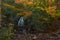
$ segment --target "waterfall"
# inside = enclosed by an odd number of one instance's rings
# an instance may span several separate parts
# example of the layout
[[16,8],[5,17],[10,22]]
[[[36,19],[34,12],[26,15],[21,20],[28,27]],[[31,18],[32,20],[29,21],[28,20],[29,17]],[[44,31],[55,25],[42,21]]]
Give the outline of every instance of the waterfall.
[[18,22],[18,26],[24,26],[24,21],[23,17],[20,17],[19,21]]

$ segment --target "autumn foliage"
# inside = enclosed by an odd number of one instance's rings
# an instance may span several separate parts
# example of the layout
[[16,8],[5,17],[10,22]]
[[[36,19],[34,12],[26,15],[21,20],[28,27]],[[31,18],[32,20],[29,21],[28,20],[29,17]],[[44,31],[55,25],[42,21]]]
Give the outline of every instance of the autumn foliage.
[[[8,0],[8,1],[2,1],[2,24],[1,25],[2,25],[1,31],[2,31],[3,34],[2,34],[4,36],[6,33],[10,33],[8,34],[10,37],[12,34],[15,34],[13,32],[15,32],[13,31],[15,26],[15,27],[17,24],[14,23],[17,23],[18,20],[17,20],[17,18],[19,15],[21,16],[22,14],[25,21],[28,24],[24,26],[27,26],[28,29],[29,29],[29,32],[30,32],[32,26],[35,29],[36,32],[47,32],[47,33],[57,33],[58,31],[60,31],[60,11],[59,8],[58,8],[60,4],[60,3],[58,3],[58,6],[57,3],[55,2],[56,0],[13,0],[13,1],[12,0]],[[4,32],[4,30],[6,31]],[[60,2],[60,1],[59,2]],[[16,31],[16,30],[15,30]],[[12,31],[13,31],[13,32]],[[9,34],[10,34],[10,35]]]

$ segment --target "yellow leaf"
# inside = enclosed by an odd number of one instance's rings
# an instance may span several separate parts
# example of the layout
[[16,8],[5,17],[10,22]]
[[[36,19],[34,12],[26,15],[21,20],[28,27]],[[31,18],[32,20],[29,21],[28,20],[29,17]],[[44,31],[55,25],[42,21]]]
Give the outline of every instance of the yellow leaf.
[[33,2],[28,2],[27,4],[29,5],[33,5]]
[[19,10],[19,9],[12,5],[5,3],[3,3],[3,5],[14,10]]
[[51,6],[53,7],[48,6],[50,7],[46,8],[46,10],[48,13],[52,13],[56,11],[56,6]]

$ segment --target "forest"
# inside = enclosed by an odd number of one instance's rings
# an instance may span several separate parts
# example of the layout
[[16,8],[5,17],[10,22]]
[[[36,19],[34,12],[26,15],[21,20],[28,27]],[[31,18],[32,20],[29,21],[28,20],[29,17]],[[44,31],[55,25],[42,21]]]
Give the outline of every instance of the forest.
[[[0,23],[1,21],[0,28],[0,40],[12,40],[11,37],[15,34],[20,34],[20,30],[18,26],[19,17],[22,16],[23,18],[24,24],[22,30],[26,30],[24,33],[26,32],[26,36],[28,34],[35,34],[46,33],[55,34],[59,34],[60,36],[60,0],[56,1],[58,0],[1,0],[1,4],[0,5],[1,5],[0,10],[1,8],[0,16],[1,14]],[[43,39],[41,39],[41,40],[45,40]],[[17,40],[18,40],[18,39],[17,38]],[[19,38],[19,40],[20,40],[20,39]],[[28,38],[28,40],[29,40],[29,39]],[[58,40],[58,39],[57,38],[57,40]],[[39,40],[40,40],[40,39],[39,39]]]

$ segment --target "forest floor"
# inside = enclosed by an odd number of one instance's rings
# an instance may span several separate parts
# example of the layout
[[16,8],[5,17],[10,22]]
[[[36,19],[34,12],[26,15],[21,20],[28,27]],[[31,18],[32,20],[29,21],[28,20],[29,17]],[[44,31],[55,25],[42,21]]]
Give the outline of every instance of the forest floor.
[[60,34],[55,34],[45,33],[33,34],[29,34],[29,33],[25,35],[23,34],[14,34],[14,37],[13,35],[12,40],[60,40]]

